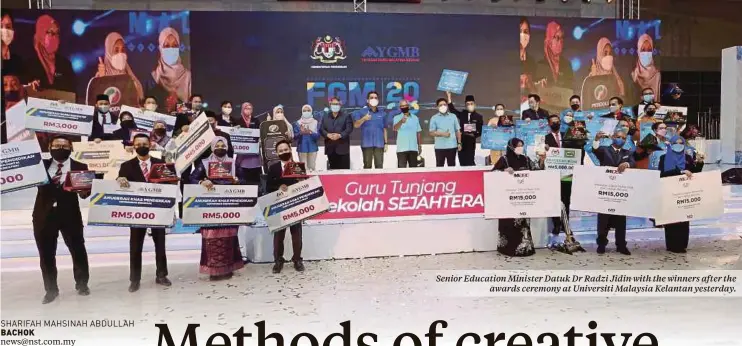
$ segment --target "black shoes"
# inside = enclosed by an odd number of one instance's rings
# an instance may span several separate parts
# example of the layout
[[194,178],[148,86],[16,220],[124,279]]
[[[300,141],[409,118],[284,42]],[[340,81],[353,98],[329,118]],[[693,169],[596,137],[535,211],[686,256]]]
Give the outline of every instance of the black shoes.
[[47,292],[44,297],[42,301],[42,304],[47,304],[52,302],[59,296],[59,292],[53,291],[55,292]]
[[140,282],[138,281],[132,281],[129,286],[128,291],[131,293],[137,292],[140,288]]
[[233,273],[228,273],[230,274],[218,275],[211,275],[209,278],[210,281],[218,281],[231,279],[233,277]]
[[281,272],[283,267],[283,261],[276,261],[272,269],[273,274],[277,274]]
[[155,282],[157,283],[155,284],[161,285],[166,287],[170,287],[172,284],[172,282],[166,277],[158,277]]
[[[283,268],[284,264],[284,260],[278,260],[280,261],[276,261],[271,271],[275,274],[277,274],[281,272]],[[298,272],[303,272],[305,269],[303,262],[300,258],[299,260],[294,261],[293,264],[294,269]]]
[[624,255],[630,256],[631,254],[631,252],[625,247],[621,247],[623,248],[618,248],[617,251],[618,252]]
[[83,285],[76,288],[78,295],[82,296],[86,296],[90,295],[90,290],[87,285]]
[[302,260],[296,260],[298,261],[294,261],[294,269],[298,272],[303,272],[305,269],[304,265]]
[[598,245],[597,252],[599,254],[604,254],[606,250],[605,245]]
[[682,254],[687,253],[687,250],[685,249],[667,249],[667,251],[678,254]]

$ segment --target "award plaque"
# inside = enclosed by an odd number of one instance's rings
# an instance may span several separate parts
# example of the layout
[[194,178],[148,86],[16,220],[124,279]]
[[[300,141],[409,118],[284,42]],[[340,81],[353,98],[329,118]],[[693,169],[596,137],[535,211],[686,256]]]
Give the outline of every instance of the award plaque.
[[96,177],[95,175],[95,171],[70,171],[67,175],[65,181],[63,185],[63,190],[73,192],[91,190],[93,181]]
[[476,130],[476,124],[470,123],[465,123],[464,126],[464,132],[475,132]]
[[151,183],[168,183],[175,182],[179,181],[179,177],[176,173],[175,167],[173,163],[156,163],[151,166],[150,172],[146,180]]
[[216,161],[214,162],[209,162],[208,169],[208,175],[207,175],[209,179],[233,179],[232,171],[233,161]]
[[308,178],[306,167],[304,162],[294,162],[292,161],[287,163],[284,167],[282,174],[282,178]]

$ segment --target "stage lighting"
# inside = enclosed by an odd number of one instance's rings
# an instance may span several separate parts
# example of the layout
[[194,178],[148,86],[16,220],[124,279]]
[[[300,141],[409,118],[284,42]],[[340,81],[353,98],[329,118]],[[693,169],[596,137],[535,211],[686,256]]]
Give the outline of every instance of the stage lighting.
[[562,3],[566,3],[569,1],[567,0],[561,0]]
[[74,73],[79,73],[86,67],[85,58],[79,55],[76,55],[72,57],[71,62],[70,60]]
[[583,3],[588,4],[592,3],[591,2],[591,0],[583,0]]
[[85,31],[87,26],[82,20],[78,19],[73,23],[72,29],[74,33],[78,36],[82,36],[83,35]]

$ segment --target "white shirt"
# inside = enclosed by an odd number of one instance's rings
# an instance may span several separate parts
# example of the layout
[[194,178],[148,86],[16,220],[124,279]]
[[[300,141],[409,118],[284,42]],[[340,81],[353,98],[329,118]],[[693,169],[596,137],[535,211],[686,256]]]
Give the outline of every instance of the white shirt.
[[[148,160],[143,161],[140,159],[139,158],[137,162],[141,170],[142,166],[142,162],[144,162],[146,165],[148,174],[150,171],[151,173],[151,168],[152,164],[150,158],[146,159]],[[144,170],[142,170],[143,175],[144,174]],[[146,174],[145,177],[146,179]]]
[[[60,179],[60,183],[63,183],[67,173],[71,170],[71,160],[68,158],[66,161],[62,162],[63,166],[62,167],[62,175]],[[55,160],[52,159],[48,171],[50,178],[54,177],[57,171],[59,162]]]
[[98,112],[99,118],[99,124],[103,125],[104,124],[108,124],[112,123],[111,118],[111,112],[105,113]]

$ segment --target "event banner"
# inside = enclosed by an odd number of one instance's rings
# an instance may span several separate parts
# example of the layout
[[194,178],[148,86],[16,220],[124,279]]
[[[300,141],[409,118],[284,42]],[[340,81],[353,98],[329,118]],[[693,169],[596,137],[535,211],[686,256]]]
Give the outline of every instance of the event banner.
[[575,166],[573,172],[572,196],[571,201],[571,209],[576,210],[608,214],[641,217],[655,217],[659,196],[659,171],[640,169],[627,169],[622,173],[618,173],[616,168],[600,166]]
[[175,167],[179,174],[189,167],[205,151],[210,147],[212,141],[215,136],[210,124],[208,122],[205,114],[202,114],[189,125],[189,131],[178,136],[175,140],[177,153],[175,163]]
[[552,217],[561,215],[560,179],[559,172],[543,170],[541,171],[519,171],[512,174],[499,171],[483,173],[484,185],[485,204],[484,217],[490,219]]
[[658,213],[655,219],[657,225],[702,219],[720,218],[724,213],[724,203],[720,170],[692,174],[691,179],[684,175],[660,178],[660,196],[662,197]]
[[484,149],[505,151],[508,143],[515,135],[514,131],[514,127],[510,126],[509,127],[501,126],[500,127],[484,126],[482,130],[481,143],[481,148]]
[[215,226],[252,224],[255,220],[255,214],[253,210],[257,204],[258,190],[257,185],[214,185],[212,189],[208,189],[198,184],[185,184],[183,194],[183,224],[189,226]]
[[328,197],[331,207],[330,212],[320,216],[315,220],[332,220],[393,218],[398,221],[405,218],[416,219],[432,216],[464,215],[469,214],[481,216],[484,211],[483,182],[482,176],[485,170],[471,169],[473,170],[433,171],[409,172],[400,170],[392,174],[382,173],[361,172],[348,174],[338,174],[331,172],[319,175]]
[[86,142],[73,142],[73,158],[78,161],[87,164],[89,169],[99,173],[107,174],[112,171],[118,173],[120,162],[126,158],[127,154],[121,142],[117,140],[111,140],[98,143],[92,141]]
[[167,136],[172,136],[174,129],[176,117],[142,109],[124,105],[121,105],[121,112],[130,112],[133,116],[138,129],[142,129],[149,132],[153,130],[154,123],[157,121],[164,121],[166,125]]
[[27,100],[25,128],[41,132],[46,132],[78,136],[86,136],[90,135],[92,128],[93,116],[95,108],[91,106],[72,103],[33,98],[29,97]]
[[262,213],[271,232],[286,228],[292,225],[314,217],[326,212],[330,206],[322,181],[316,176],[289,186],[286,192],[280,190],[261,196],[258,200],[258,204]]
[[557,148],[550,148],[547,152],[545,163],[545,168],[548,170],[559,170],[561,177],[566,177],[571,175],[575,166],[580,165],[581,155],[581,149]]
[[258,129],[232,127],[224,130],[226,132],[230,135],[230,138],[235,154],[259,154],[260,130]]
[[88,216],[88,225],[131,227],[171,227],[174,221],[176,198],[178,191],[178,185],[154,184],[149,183],[129,182],[130,187],[122,188],[117,181],[95,179],[93,183]]
[[27,140],[29,141],[16,142],[0,145],[2,155],[0,158],[0,192],[3,194],[28,188],[44,184],[48,182],[48,175],[42,160],[40,147],[37,140]]

